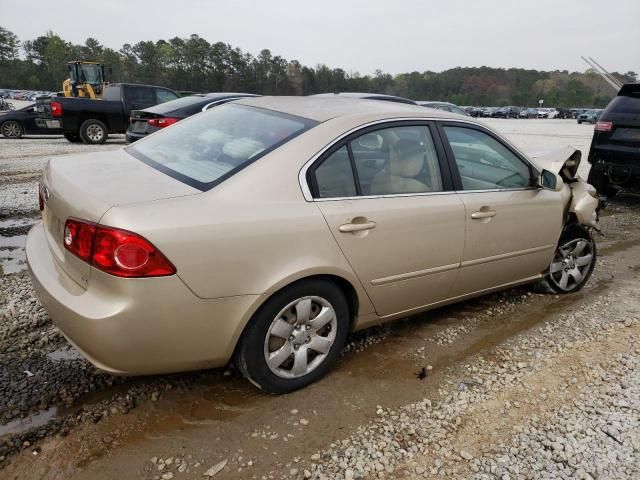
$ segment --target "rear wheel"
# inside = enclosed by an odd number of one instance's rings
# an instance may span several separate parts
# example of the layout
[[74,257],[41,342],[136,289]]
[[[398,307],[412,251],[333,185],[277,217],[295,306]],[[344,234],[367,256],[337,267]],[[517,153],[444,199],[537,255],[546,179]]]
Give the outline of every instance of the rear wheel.
[[0,128],[1,134],[7,138],[18,139],[22,137],[24,130],[21,124],[16,121],[9,120],[2,123]]
[[277,293],[260,308],[245,330],[236,351],[235,363],[244,376],[261,389],[271,393],[281,394],[299,389],[319,379],[329,371],[337,360],[346,341],[349,328],[349,309],[344,295],[336,285],[324,280],[309,280],[296,283]]
[[88,119],[81,125],[79,133],[83,142],[89,144],[103,144],[106,140],[108,136],[108,130],[104,123],[96,119]]
[[79,134],[77,134],[65,133],[64,136],[69,142],[74,143],[81,143],[82,141]]
[[586,284],[594,269],[597,255],[595,242],[589,230],[581,226],[573,224],[567,227],[561,236],[552,261],[544,278],[538,285],[538,290],[550,293],[570,293],[578,291]]

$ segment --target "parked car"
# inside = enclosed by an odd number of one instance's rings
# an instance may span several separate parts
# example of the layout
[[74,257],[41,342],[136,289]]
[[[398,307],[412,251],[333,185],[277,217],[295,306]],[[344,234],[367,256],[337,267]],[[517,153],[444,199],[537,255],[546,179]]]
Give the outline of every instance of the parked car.
[[310,96],[316,97],[327,98],[332,98],[336,96],[340,98],[352,98],[367,99],[387,101],[407,104],[416,105],[415,101],[402,97],[392,95],[373,93],[345,92],[340,92],[338,93],[333,93],[315,94]]
[[92,144],[99,144],[104,143],[110,133],[125,133],[129,124],[129,117],[132,110],[138,110],[169,101],[177,99],[178,95],[174,91],[164,87],[122,83],[117,83],[106,86],[101,100],[83,98],[61,97],[40,97],[36,102],[38,114],[35,124],[44,129],[62,129],[66,139],[73,143],[82,142]]
[[602,112],[602,109],[595,109],[593,110],[589,110],[579,115],[577,119],[577,124],[585,123],[596,124]]
[[511,106],[507,106],[496,109],[492,113],[492,117],[497,118],[518,118],[521,111],[521,107]]
[[142,110],[135,110],[131,111],[130,120],[130,124],[126,132],[126,139],[129,144],[149,134],[176,123],[181,120],[190,116],[207,110],[211,108],[239,98],[258,96],[253,94],[221,92],[223,93],[217,93],[197,94],[183,97]]
[[555,118],[564,119],[569,119],[573,118],[573,113],[570,109],[564,108],[561,108],[557,109],[558,112]]
[[417,104],[424,107],[437,109],[439,110],[448,111],[454,113],[461,114],[459,115],[469,116],[469,113],[463,109],[451,103],[447,102],[425,101],[418,101]]
[[62,133],[61,129],[43,129],[37,126],[35,122],[37,115],[34,103],[20,109],[4,113],[0,113],[0,132],[5,138],[18,139],[25,135],[39,135],[44,134],[49,135]]
[[534,118],[538,118],[538,110],[535,108],[525,108],[527,109],[522,109],[519,114],[520,118],[525,118],[529,119]]
[[488,117],[488,118],[492,117],[494,112],[499,108],[497,107],[486,107],[483,109],[482,116],[483,117]]
[[469,107],[468,114],[473,117],[482,117],[482,113],[483,115],[484,108],[480,107]]
[[588,159],[591,164],[591,169],[589,175],[589,183],[593,184],[601,194],[610,197],[616,195],[619,190],[640,192],[640,84],[625,84],[604,110],[595,125]]
[[[538,281],[539,288],[556,293],[576,292],[585,284],[594,268],[597,250],[589,228],[595,224],[597,200],[594,189],[575,177],[581,153],[574,149],[532,161],[494,131],[473,120],[442,111],[385,101],[369,102],[349,98],[259,97],[237,100],[182,121],[124,149],[53,157],[44,169],[40,197],[43,220],[29,231],[25,251],[36,292],[65,336],[98,368],[117,374],[148,374],[222,366],[233,358],[240,371],[257,386],[278,394],[298,389],[322,377],[339,358],[350,331],[511,286]],[[543,169],[543,164],[562,167],[561,174]]]

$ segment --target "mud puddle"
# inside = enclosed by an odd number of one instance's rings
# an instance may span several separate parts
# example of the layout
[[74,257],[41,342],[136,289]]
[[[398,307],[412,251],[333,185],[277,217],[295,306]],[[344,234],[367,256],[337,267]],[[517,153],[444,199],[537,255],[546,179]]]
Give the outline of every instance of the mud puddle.
[[24,418],[17,419],[0,426],[0,438],[7,435],[20,433],[31,429],[35,429],[43,426],[53,419],[59,416],[60,412],[58,407],[55,406],[48,409],[26,417]]
[[27,268],[26,262],[25,249],[26,236],[31,227],[38,221],[38,217],[19,217],[17,218],[5,218],[0,221],[0,274],[9,274],[21,271]]

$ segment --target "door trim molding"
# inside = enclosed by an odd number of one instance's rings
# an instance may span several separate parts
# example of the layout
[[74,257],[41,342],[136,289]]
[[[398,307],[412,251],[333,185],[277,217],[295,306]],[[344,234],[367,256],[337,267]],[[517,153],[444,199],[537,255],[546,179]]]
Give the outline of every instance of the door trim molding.
[[461,268],[469,267],[487,263],[490,263],[502,260],[525,255],[536,253],[555,248],[555,244],[550,244],[523,250],[496,255],[494,256],[471,260],[461,262]]
[[392,283],[408,280],[425,276],[449,271],[457,269],[460,267],[460,263],[457,263],[411,272],[381,278],[372,280],[370,283],[375,286],[386,285]]

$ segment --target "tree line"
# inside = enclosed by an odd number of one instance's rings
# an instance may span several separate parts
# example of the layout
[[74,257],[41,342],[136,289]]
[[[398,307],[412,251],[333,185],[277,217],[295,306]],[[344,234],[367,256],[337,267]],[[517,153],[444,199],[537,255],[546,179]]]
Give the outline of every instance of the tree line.
[[[596,72],[542,71],[518,68],[460,67],[438,72],[429,71],[404,73],[393,75],[377,70],[369,76],[321,64],[314,67],[302,65],[298,60],[288,60],[265,49],[255,55],[223,42],[212,43],[195,34],[187,38],[175,37],[167,40],[141,41],[133,45],[126,43],[117,51],[104,46],[95,38],[87,38],[84,44],[72,44],[51,31],[32,40],[20,41],[14,33],[0,26],[0,88],[58,91],[68,75],[66,61],[85,60],[102,62],[111,68],[110,81],[155,84],[179,90],[200,92],[233,91],[271,95],[307,95],[317,93],[348,91],[374,92],[398,95],[418,100],[440,100],[462,105],[504,105],[537,106],[539,99],[544,99],[544,105],[559,107],[604,107],[615,93]],[[636,73],[630,71],[623,74],[612,72],[625,83],[638,81]]]

